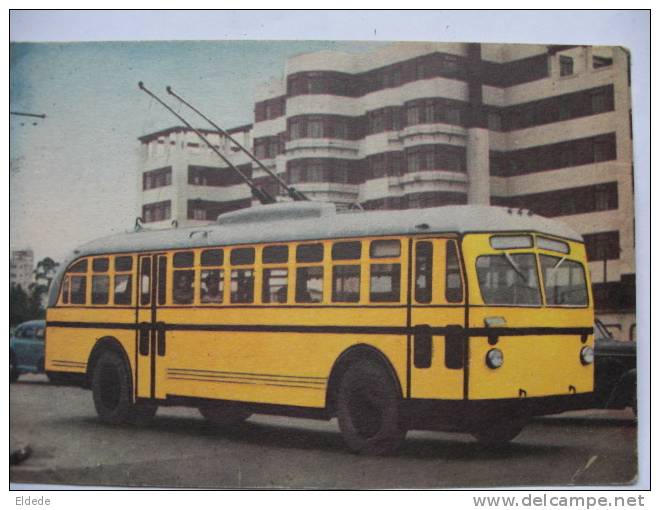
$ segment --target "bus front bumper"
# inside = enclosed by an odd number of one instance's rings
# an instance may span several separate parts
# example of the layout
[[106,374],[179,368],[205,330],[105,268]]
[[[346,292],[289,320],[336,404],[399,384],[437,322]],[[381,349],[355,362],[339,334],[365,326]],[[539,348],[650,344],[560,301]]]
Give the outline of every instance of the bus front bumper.
[[483,428],[484,423],[504,420],[509,421],[525,421],[535,416],[555,414],[573,410],[586,409],[594,407],[594,398],[593,393],[580,393],[582,394],[510,399],[463,400],[442,400],[412,399],[404,401],[403,406],[404,412],[412,429],[427,430],[458,431],[469,432]]

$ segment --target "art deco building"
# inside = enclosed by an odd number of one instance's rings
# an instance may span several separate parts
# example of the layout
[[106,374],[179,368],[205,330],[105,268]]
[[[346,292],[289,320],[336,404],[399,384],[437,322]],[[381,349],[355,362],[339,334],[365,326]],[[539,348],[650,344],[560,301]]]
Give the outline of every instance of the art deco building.
[[[628,53],[623,48],[572,46],[418,43],[398,43],[364,54],[321,52],[294,56],[287,61],[283,79],[267,83],[257,91],[253,125],[234,130],[243,145],[250,144],[262,162],[312,199],[335,202],[340,208],[359,203],[365,209],[407,209],[462,203],[487,203],[525,209],[566,222],[585,236],[599,315],[625,338],[634,337],[634,236],[631,115]],[[218,213],[251,205],[249,190],[184,128],[174,128],[142,137],[139,214],[147,222],[169,226],[173,219],[180,225],[214,220]],[[218,136],[212,135],[222,151],[275,195],[280,191],[276,183]]]

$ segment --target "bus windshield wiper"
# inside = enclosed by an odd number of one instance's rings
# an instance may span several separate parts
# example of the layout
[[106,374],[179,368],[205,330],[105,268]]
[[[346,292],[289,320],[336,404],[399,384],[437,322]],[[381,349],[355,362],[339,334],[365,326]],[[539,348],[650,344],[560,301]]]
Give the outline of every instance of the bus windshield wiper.
[[556,272],[561,265],[566,259],[566,257],[563,257],[551,268],[547,278],[549,280],[553,277]]
[[518,275],[528,287],[529,283],[527,278],[523,272],[519,267],[514,261],[510,253],[506,252],[504,254],[507,261]]

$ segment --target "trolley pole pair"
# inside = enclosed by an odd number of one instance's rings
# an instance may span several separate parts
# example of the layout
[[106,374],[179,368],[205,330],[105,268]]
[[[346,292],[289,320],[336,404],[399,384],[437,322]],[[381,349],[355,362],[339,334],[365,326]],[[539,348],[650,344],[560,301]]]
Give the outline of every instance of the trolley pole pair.
[[[253,196],[262,204],[271,204],[276,202],[275,198],[271,196],[268,192],[256,184],[253,180],[234,165],[207,139],[201,131],[193,126],[170,106],[163,101],[155,94],[144,86],[143,82],[139,81],[139,88],[151,97],[169,111],[190,129],[250,187]],[[305,201],[309,199],[302,193],[289,185],[282,179],[259,161],[255,156],[228,133],[175,92],[168,86],[166,89],[168,93],[174,97],[201,117],[216,130],[217,133],[227,138],[248,156],[255,163],[270,176],[276,180],[286,191],[289,196],[295,201]]]

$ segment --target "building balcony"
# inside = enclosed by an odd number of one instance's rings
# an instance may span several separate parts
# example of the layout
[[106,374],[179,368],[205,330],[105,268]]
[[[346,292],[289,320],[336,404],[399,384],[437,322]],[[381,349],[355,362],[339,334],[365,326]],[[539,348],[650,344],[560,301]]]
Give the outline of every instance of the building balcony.
[[[463,127],[444,123],[434,123],[432,124],[420,124],[408,126],[402,130],[397,132],[398,138],[403,144],[404,148],[412,147],[417,145],[426,144],[444,144],[462,146],[466,145],[467,130]],[[390,133],[390,140],[392,140],[394,133]]]
[[358,156],[359,148],[359,141],[324,138],[302,138],[289,141],[286,144],[286,154],[288,158],[319,157],[354,158]]

